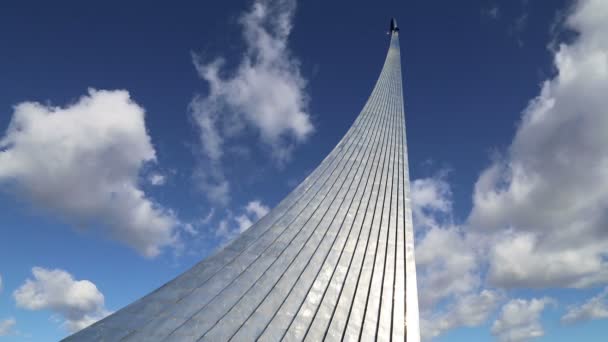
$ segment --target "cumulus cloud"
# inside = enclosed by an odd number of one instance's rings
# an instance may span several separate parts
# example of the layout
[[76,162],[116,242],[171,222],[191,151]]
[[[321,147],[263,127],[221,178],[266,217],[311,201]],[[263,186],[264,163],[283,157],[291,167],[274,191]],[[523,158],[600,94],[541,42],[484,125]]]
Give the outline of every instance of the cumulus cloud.
[[462,227],[454,224],[452,220],[452,207],[451,190],[444,176],[439,176],[432,178],[419,179],[412,182],[411,190],[412,208],[415,229],[417,232],[416,259],[420,301],[420,308],[432,307],[439,301],[447,297],[458,294],[462,295],[477,288],[480,283],[480,276],[477,269],[477,255],[473,243],[469,240]]
[[436,177],[419,179],[412,182],[411,189],[412,209],[415,229],[417,233],[416,255],[417,273],[421,314],[421,336],[426,341],[438,336],[448,330],[463,326],[472,327],[482,325],[496,309],[504,297],[500,291],[484,289],[480,271],[482,249],[476,238],[466,232],[466,227],[454,224],[452,220],[452,194],[444,173]]
[[18,307],[30,310],[49,310],[63,318],[65,328],[71,332],[77,331],[110,314],[105,308],[103,295],[92,282],[85,280],[75,280],[73,276],[64,270],[56,269],[47,269],[35,266],[32,270],[33,279],[27,279],[25,283],[13,292]]
[[471,243],[466,240],[461,230],[457,227],[449,227],[447,228],[434,228],[428,231],[416,248],[416,257],[420,302],[420,307],[431,307],[444,298],[455,295],[462,295],[478,288],[481,281],[478,269],[477,257]]
[[600,319],[604,319],[608,318],[608,287],[598,294],[599,295],[594,296],[584,303],[582,305],[570,307],[565,315],[561,318],[561,322],[568,324],[583,321]]
[[8,335],[12,333],[14,328],[16,324],[16,320],[13,318],[6,318],[8,319],[1,320],[0,323],[0,337]]
[[[452,220],[451,192],[444,175],[412,182],[412,209],[417,236],[416,254],[421,312],[421,331],[424,338],[429,339],[455,327],[479,325],[490,316],[510,288],[585,287],[608,284],[608,193],[608,111],[608,21],[608,5],[598,0],[584,0],[577,3],[565,19],[566,28],[579,33],[575,38],[553,50],[556,75],[543,83],[540,94],[526,108],[512,143],[506,154],[496,159],[480,176],[475,185],[472,210],[466,222],[456,225]],[[555,301],[547,298],[529,300],[513,299],[503,307],[500,317],[493,325],[492,332],[502,341],[527,340],[545,334],[539,321],[544,308]],[[571,307],[561,320],[565,323],[606,317],[605,292],[581,305]],[[474,308],[480,307],[478,316],[460,311],[462,307]],[[460,305],[466,299],[473,303],[475,299],[488,305]]]
[[544,331],[540,322],[540,317],[546,306],[554,303],[554,299],[544,298],[527,300],[521,299],[513,299],[504,305],[498,318],[493,324],[491,330],[493,335],[497,336],[500,341],[506,341],[510,342],[525,341],[535,338],[540,337],[544,335]]
[[463,326],[468,327],[473,327],[481,325],[488,320],[489,316],[496,310],[503,296],[499,291],[483,290],[481,292],[468,294],[459,298],[449,306],[446,310],[435,312],[431,314],[424,315],[420,322],[421,328],[422,340],[429,340],[440,335],[448,330]]
[[513,141],[506,155],[482,172],[475,186],[472,211],[468,221],[478,231],[493,232],[509,229],[507,233],[497,235],[497,244],[490,256],[489,280],[495,285],[509,287],[585,287],[608,283],[608,233],[608,148],[608,66],[608,3],[601,0],[580,0],[565,20],[566,28],[579,34],[571,42],[560,44],[554,52],[555,76],[543,83],[540,93],[526,108]]
[[101,227],[115,239],[132,247],[145,256],[156,256],[162,247],[176,244],[175,229],[177,222],[173,214],[148,198],[138,185],[139,173],[144,163],[156,161],[156,155],[145,126],[144,109],[133,101],[127,91],[122,90],[110,91],[90,89],[88,93],[77,101],[64,107],[58,107],[32,102],[24,102],[15,106],[12,118],[5,135],[0,139],[0,185],[50,212],[57,213],[79,227]]
[[[504,288],[527,287],[542,288],[556,286],[565,286],[578,288],[585,287],[597,283],[605,283],[607,274],[602,256],[607,250],[599,250],[605,241],[590,242],[590,245],[578,244],[571,246],[566,246],[567,241],[556,241],[564,245],[560,251],[557,247],[547,246],[547,240],[553,239],[544,235],[510,230],[500,234],[490,253],[490,262],[489,281]],[[553,233],[560,235],[558,226]]]
[[[525,109],[514,139],[505,155],[497,159],[482,172],[475,185],[472,211],[463,226],[451,223],[451,203],[449,187],[441,177],[412,182],[412,193],[414,221],[419,234],[416,248],[421,300],[431,306],[427,310],[421,304],[422,332],[428,339],[463,324],[456,314],[459,300],[468,296],[479,296],[489,284],[497,288],[589,287],[608,284],[608,235],[605,228],[608,224],[608,139],[608,103],[605,95],[608,91],[608,9],[606,2],[594,0],[583,0],[576,3],[564,20],[566,29],[579,33],[572,41],[553,46],[555,75],[543,83],[539,94]],[[538,318],[551,299],[543,298],[530,300],[513,299],[504,306],[500,317],[493,325],[492,332],[503,341],[520,341],[544,335]],[[562,318],[564,323],[604,317],[606,313],[605,291],[582,304],[570,308]]]
[[420,179],[414,180],[411,184],[410,196],[412,201],[412,211],[417,230],[421,230],[426,231],[427,229],[436,228],[440,226],[439,220],[447,218],[449,219],[452,211],[452,196],[449,184],[446,180],[446,176],[442,174],[436,177]]
[[1,274],[0,276],[0,293],[2,292],[3,288],[3,282]]
[[200,139],[203,149],[203,169],[197,174],[203,189],[211,200],[225,204],[229,199],[229,183],[223,172],[222,163],[226,145],[233,138],[243,132],[252,132],[271,150],[273,158],[280,164],[288,160],[295,145],[303,141],[313,132],[314,128],[308,113],[308,97],[305,91],[306,81],[301,75],[298,62],[291,54],[287,46],[296,5],[295,0],[259,0],[254,2],[250,10],[240,18],[246,50],[238,67],[232,72],[224,71],[224,61],[221,57],[209,63],[204,62],[202,57],[194,55],[194,63],[200,77],[208,83],[210,92],[205,96],[199,95],[193,99],[190,106],[193,117],[200,131]]

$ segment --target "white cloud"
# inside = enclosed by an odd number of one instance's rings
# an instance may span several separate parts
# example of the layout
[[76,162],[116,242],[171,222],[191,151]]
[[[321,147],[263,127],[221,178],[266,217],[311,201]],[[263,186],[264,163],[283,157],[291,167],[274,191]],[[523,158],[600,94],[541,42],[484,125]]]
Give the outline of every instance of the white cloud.
[[[412,182],[412,209],[417,236],[416,255],[419,282],[422,334],[427,340],[455,327],[480,325],[491,314],[501,297],[502,291],[484,289],[488,284],[498,288],[537,287],[585,287],[608,283],[608,236],[605,229],[608,224],[608,137],[608,97],[608,4],[595,0],[585,0],[576,5],[565,23],[580,34],[575,39],[554,51],[556,75],[544,83],[540,95],[529,104],[506,156],[496,160],[480,176],[475,187],[472,212],[463,226],[452,222],[452,205],[450,188],[442,176]],[[554,300],[545,298],[529,300],[515,299],[506,304],[491,331],[503,341],[520,341],[544,335],[540,320],[544,308]],[[601,293],[581,306],[571,308],[562,320],[566,322],[604,316],[605,299]],[[465,298],[481,298],[484,293],[496,294],[487,298],[487,310],[465,313],[460,308],[475,309],[475,305],[461,305]]]
[[540,94],[526,108],[514,139],[504,159],[497,160],[481,174],[475,186],[473,209],[469,218],[470,225],[480,232],[491,233],[508,229],[508,233],[498,234],[495,248],[490,255],[490,281],[497,286],[516,287],[584,287],[608,283],[608,260],[605,255],[608,247],[608,148],[608,65],[608,2],[600,0],[580,0],[565,21],[568,28],[579,33],[573,41],[561,44],[554,53],[555,76],[543,83]]
[[483,324],[496,309],[503,297],[498,291],[484,290],[478,293],[474,293],[460,297],[444,312],[439,312],[427,315],[421,319],[421,331],[423,340],[429,340],[438,336],[448,330],[463,326],[470,327],[474,327]]
[[24,102],[15,106],[13,116],[5,135],[0,141],[0,184],[46,210],[56,213],[79,226],[103,227],[113,238],[134,248],[145,256],[156,256],[162,247],[176,244],[175,226],[178,222],[171,213],[149,199],[138,186],[139,173],[144,163],[156,161],[155,152],[146,129],[144,119],[144,109],[130,99],[129,93],[123,90],[109,91],[89,89],[88,95],[65,107],[56,107],[33,102]]
[[215,208],[211,208],[209,212],[200,222],[203,225],[209,224],[215,215]]
[[478,241],[461,226],[452,223],[452,193],[443,173],[436,177],[414,180],[411,187],[412,208],[415,229],[417,233],[416,255],[417,273],[421,314],[421,332],[423,340],[428,340],[438,336],[448,330],[463,326],[472,327],[482,325],[496,309],[503,296],[499,291],[483,289],[480,271],[481,246]]
[[450,187],[443,175],[432,178],[418,179],[412,182],[411,190],[412,208],[415,229],[417,233],[416,255],[417,273],[419,286],[420,308],[431,307],[444,298],[458,294],[462,295],[476,289],[480,284],[480,276],[478,272],[478,262],[474,244],[469,240],[462,227],[452,223],[452,195]]
[[75,332],[110,314],[105,308],[103,295],[92,282],[85,280],[75,280],[72,275],[61,269],[47,269],[35,266],[32,270],[34,279],[27,279],[25,283],[13,292],[18,307],[30,310],[49,310],[59,315],[65,320],[64,324],[68,331]]
[[241,233],[245,231],[252,225],[253,225],[253,221],[246,215],[240,215],[235,218],[235,219],[238,225],[238,231]]
[[307,110],[308,104],[308,97],[305,91],[306,81],[300,74],[299,63],[291,54],[287,46],[296,5],[295,0],[259,0],[254,2],[252,8],[240,18],[246,48],[246,52],[236,70],[226,76],[223,59],[219,58],[210,63],[206,63],[198,56],[194,56],[194,62],[200,77],[209,84],[209,93],[205,96],[196,96],[191,103],[191,113],[200,130],[200,139],[203,146],[204,164],[205,170],[199,174],[205,192],[213,191],[209,199],[226,203],[228,199],[229,184],[222,170],[222,158],[225,152],[225,146],[230,139],[243,132],[252,131],[262,142],[271,149],[273,157],[279,164],[288,160],[295,144],[303,141],[313,132],[314,128]]
[[13,329],[16,324],[16,320],[13,318],[9,318],[0,321],[0,337],[8,335],[12,333]]
[[478,259],[472,244],[466,240],[461,230],[457,227],[447,227],[443,228],[431,228],[416,247],[417,276],[419,285],[420,307],[431,307],[444,298],[456,295],[463,295],[478,288],[481,283],[478,267]]
[[270,210],[270,208],[262,203],[258,200],[250,201],[245,208],[245,213],[236,217],[235,219],[238,224],[240,234],[245,231],[262,217],[266,215]]
[[418,179],[414,180],[411,185],[411,196],[413,203],[413,208],[418,210],[420,212],[425,209],[429,209],[444,212],[450,211],[452,206],[451,199],[451,191],[449,185],[444,178],[440,176],[441,177]]
[[[501,288],[534,287],[586,287],[608,283],[608,236],[605,229],[608,224],[608,147],[608,97],[608,4],[595,0],[577,2],[565,23],[580,34],[575,39],[554,51],[556,75],[543,83],[540,95],[529,104],[506,156],[493,162],[480,176],[475,187],[472,212],[464,226],[454,225],[451,221],[451,201],[449,187],[441,177],[412,182],[413,215],[419,237],[416,251],[420,282],[420,300],[430,306],[422,306],[422,332],[428,338],[462,325],[462,316],[454,314],[461,298],[482,293],[478,290],[486,283]],[[492,330],[502,341],[520,341],[544,335],[539,320],[543,310],[551,300],[545,298],[527,301],[516,299],[506,305]],[[603,317],[606,304],[602,293],[580,306],[571,308],[562,318],[564,322]],[[488,269],[486,281],[482,280],[480,270]]]
[[166,176],[163,175],[159,173],[151,173],[148,177],[149,183],[155,186],[160,186],[165,184],[166,182]]
[[233,239],[251,227],[256,222],[270,211],[270,208],[258,200],[252,200],[240,210],[242,214],[238,215],[234,215],[232,211],[228,211],[225,217],[219,221],[217,229],[215,231],[215,235],[221,238],[225,243]]
[[411,184],[411,190],[410,194],[412,202],[412,210],[417,230],[424,230],[440,226],[436,219],[451,215],[452,209],[451,191],[443,173],[437,177],[420,179],[414,180]]
[[254,220],[258,220],[267,214],[270,210],[270,208],[262,203],[258,200],[254,200],[249,202],[245,208],[246,212],[251,215],[256,219]]
[[[509,288],[526,286],[539,288],[555,286],[566,286],[579,288],[588,286],[595,283],[607,281],[605,266],[602,261],[602,255],[606,250],[601,248],[606,241],[591,242],[587,245],[566,246],[566,241],[559,241],[559,246],[547,246],[541,239],[542,234],[509,231],[498,235],[499,237],[492,248],[490,254],[490,261],[489,280],[493,283],[502,287]],[[543,238],[551,240],[548,236]]]
[[546,306],[554,303],[554,300],[549,298],[527,300],[521,299],[513,299],[504,305],[498,318],[493,324],[491,330],[493,335],[497,336],[500,341],[506,341],[510,342],[525,341],[535,338],[540,337],[544,335],[544,331],[540,322],[540,317]]
[[2,292],[3,288],[3,282],[1,274],[0,276],[0,293]]
[[229,223],[229,219],[227,218],[223,218],[225,219],[220,220],[218,224],[218,226],[215,232],[216,236],[224,238],[226,240],[230,240],[235,237],[235,235],[234,230],[230,228]]
[[227,205],[230,200],[230,184],[223,172],[221,164],[219,161],[208,161],[207,165],[200,167],[195,171],[194,178],[208,199],[213,203],[223,205]]
[[198,232],[194,225],[191,223],[184,223],[182,226],[183,230],[187,233],[193,236],[199,235],[198,234]]
[[597,295],[592,297],[582,305],[570,307],[566,314],[561,318],[561,322],[568,324],[583,321],[608,318],[608,287],[607,287]]

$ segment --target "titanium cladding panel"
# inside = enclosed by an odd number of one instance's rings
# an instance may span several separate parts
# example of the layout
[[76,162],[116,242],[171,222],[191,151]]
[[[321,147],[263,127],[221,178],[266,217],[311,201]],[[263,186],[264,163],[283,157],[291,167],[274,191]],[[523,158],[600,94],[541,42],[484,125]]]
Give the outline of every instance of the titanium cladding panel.
[[409,185],[398,32],[393,30],[389,50],[380,76],[365,106],[345,136],[315,170],[275,208],[257,223],[226,247],[155,291],[89,327],[69,337],[64,341],[267,341],[372,340],[419,341],[419,322]]

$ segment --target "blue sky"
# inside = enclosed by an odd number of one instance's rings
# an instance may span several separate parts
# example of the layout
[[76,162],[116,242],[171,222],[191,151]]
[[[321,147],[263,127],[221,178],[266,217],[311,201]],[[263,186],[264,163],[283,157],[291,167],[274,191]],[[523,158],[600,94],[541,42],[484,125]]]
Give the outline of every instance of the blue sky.
[[422,331],[427,340],[600,341],[607,334],[608,302],[608,217],[608,154],[605,150],[608,126],[608,6],[600,0],[552,1],[474,1],[441,3],[405,1],[343,2],[246,1],[185,2],[170,7],[144,2],[71,2],[3,4],[0,13],[0,288],[0,340],[54,341],[120,308],[170,280],[231,239],[275,205],[312,170],[335,145],[360,111],[379,73],[389,43],[386,31],[391,15],[399,22],[411,178],[416,228]]

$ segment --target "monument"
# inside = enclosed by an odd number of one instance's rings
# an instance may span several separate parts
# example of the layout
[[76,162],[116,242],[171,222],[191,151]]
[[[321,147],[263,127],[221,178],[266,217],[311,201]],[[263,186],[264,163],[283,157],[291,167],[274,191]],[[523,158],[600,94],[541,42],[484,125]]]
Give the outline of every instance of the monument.
[[390,46],[379,78],[365,106],[341,141],[312,173],[268,214],[224,248],[158,289],[122,309],[65,339],[71,341],[269,341],[369,340],[418,342],[420,338],[412,221],[409,191],[409,180],[398,28],[394,18],[390,24]]

